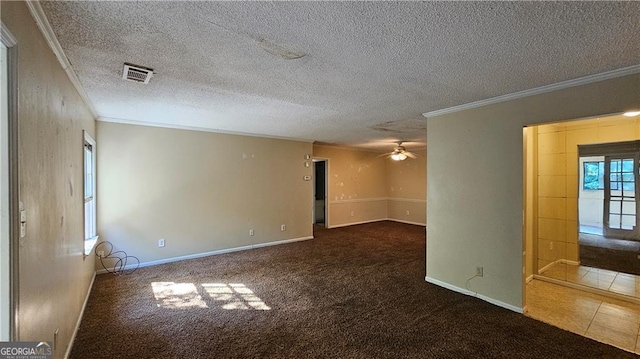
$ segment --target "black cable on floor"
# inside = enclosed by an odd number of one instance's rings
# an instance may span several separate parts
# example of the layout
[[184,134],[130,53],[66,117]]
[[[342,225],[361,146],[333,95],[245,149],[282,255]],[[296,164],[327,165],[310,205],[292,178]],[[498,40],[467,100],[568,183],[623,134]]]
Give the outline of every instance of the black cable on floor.
[[[135,256],[129,256],[125,251],[113,251],[113,246],[109,241],[104,241],[95,246],[94,253],[100,260],[101,264],[106,271],[115,275],[123,275],[130,274],[137,270],[140,264],[139,259]],[[136,261],[135,268],[131,269],[127,269],[127,264],[134,259]],[[112,267],[107,268],[105,264],[105,260],[116,260]],[[102,256],[97,253],[103,252]]]

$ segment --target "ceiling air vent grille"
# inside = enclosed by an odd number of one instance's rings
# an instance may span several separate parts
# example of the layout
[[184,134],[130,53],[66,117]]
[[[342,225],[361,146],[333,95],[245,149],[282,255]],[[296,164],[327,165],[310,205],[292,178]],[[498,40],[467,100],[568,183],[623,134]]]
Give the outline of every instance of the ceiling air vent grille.
[[125,62],[123,70],[122,78],[126,80],[147,84],[149,83],[149,81],[153,74],[153,69],[131,64]]

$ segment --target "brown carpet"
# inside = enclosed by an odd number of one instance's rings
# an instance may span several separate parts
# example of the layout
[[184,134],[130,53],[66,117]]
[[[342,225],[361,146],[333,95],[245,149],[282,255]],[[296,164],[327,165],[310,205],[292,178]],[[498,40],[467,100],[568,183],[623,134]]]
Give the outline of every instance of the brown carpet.
[[635,355],[548,325],[477,299],[447,290],[425,282],[425,231],[423,227],[389,222],[381,222],[342,228],[317,231],[313,240],[144,268],[128,276],[101,275],[97,277],[70,358],[627,358]]
[[638,257],[640,253],[640,242],[633,240],[615,239],[591,234],[579,233],[579,243],[580,261],[582,265],[637,275],[640,275],[640,261]]

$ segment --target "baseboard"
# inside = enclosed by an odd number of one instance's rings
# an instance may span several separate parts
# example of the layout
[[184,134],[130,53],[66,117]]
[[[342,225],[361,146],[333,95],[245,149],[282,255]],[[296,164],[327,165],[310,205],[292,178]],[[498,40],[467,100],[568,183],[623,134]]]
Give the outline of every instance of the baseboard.
[[381,218],[379,219],[368,220],[364,221],[352,222],[342,224],[334,225],[329,226],[330,229],[335,228],[345,227],[355,225],[370,223],[384,221],[389,219],[385,218]]
[[479,298],[487,302],[504,308],[521,314],[523,313],[523,308],[518,307],[486,296],[475,292],[470,291],[430,277],[426,276],[425,281],[459,293]]
[[407,224],[417,225],[421,226],[426,227],[426,224],[417,222],[407,221],[397,219],[389,218],[380,218],[382,219],[366,220],[367,221],[351,222],[342,224],[334,225],[326,228],[337,228],[350,226],[355,225],[371,223],[383,221],[392,221]]
[[426,227],[426,223],[422,223],[410,221],[403,220],[391,218],[387,218],[387,220],[397,222],[406,224],[417,225],[421,226]]
[[[580,262],[578,261],[569,260],[565,259],[560,259],[553,262],[552,262],[540,269],[539,269],[538,273],[541,274],[548,270],[549,269],[553,266],[559,263],[576,266],[580,265]],[[530,280],[526,281],[529,282]]]
[[71,352],[75,338],[77,334],[82,321],[87,304],[89,299],[96,276],[96,272],[94,272],[83,304],[75,327],[71,337],[66,351],[64,357],[66,359],[68,358]]
[[565,264],[576,266],[579,266],[580,264],[580,262],[578,261],[569,260],[565,259],[560,259],[559,262]]
[[559,260],[552,262],[540,269],[539,269],[538,273],[541,274],[543,273],[559,262]]
[[[167,258],[154,261],[142,262],[138,265],[139,268],[186,260],[200,258],[215,255],[225,254],[235,252],[258,248],[271,246],[290,243],[312,239],[315,237],[311,236],[306,236],[308,237],[303,237],[283,240],[256,244],[244,246],[199,253],[182,256]],[[100,269],[95,272],[101,274],[108,273],[108,271],[104,269]],[[123,269],[133,269],[137,266],[135,265],[128,265]]]

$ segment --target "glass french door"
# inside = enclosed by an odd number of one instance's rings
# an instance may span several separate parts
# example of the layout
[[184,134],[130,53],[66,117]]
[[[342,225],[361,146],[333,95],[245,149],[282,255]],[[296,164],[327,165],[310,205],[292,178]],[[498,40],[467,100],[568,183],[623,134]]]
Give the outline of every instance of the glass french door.
[[640,228],[637,215],[639,203],[639,164],[640,156],[637,151],[632,153],[611,155],[605,156],[604,207],[603,229],[605,237],[632,239],[640,240],[639,231]]

